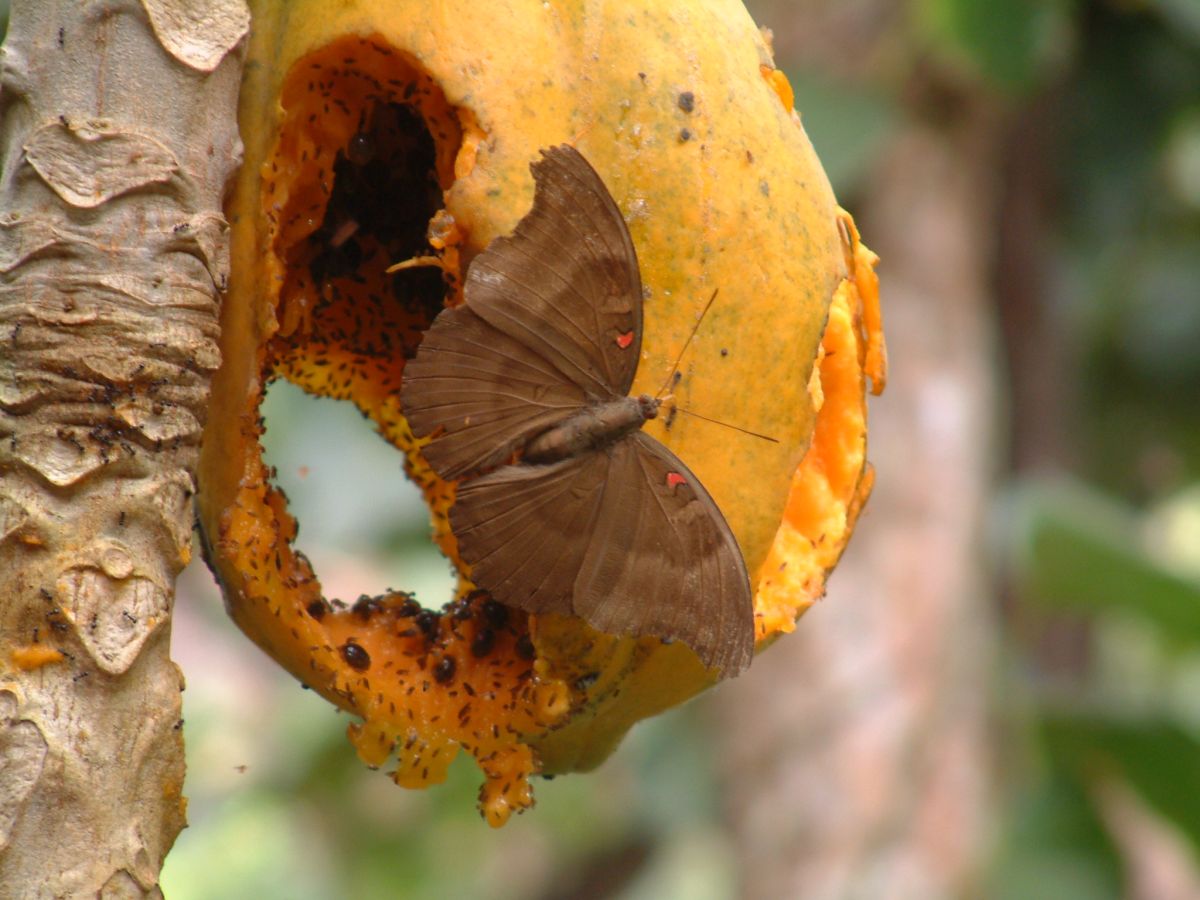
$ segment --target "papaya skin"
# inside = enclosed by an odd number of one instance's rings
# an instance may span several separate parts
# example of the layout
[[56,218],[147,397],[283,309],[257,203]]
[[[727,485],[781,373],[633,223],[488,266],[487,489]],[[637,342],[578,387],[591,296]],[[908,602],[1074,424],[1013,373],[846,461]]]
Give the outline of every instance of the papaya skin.
[[[396,759],[394,778],[407,787],[438,782],[459,747],[473,753],[485,775],[480,809],[493,826],[533,804],[527,776],[592,768],[608,755],[631,725],[709,687],[715,679],[683,645],[600,635],[575,618],[501,613],[462,576],[456,602],[439,614],[419,614],[408,596],[395,592],[349,607],[326,600],[308,562],[290,547],[296,526],[261,460],[259,406],[267,380],[284,376],[314,393],[353,401],[400,451],[431,506],[436,542],[457,563],[454,538],[445,521],[455,488],[430,472],[400,414],[398,392],[404,361],[443,302],[460,303],[461,276],[470,259],[527,213],[534,189],[528,165],[543,147],[571,141],[600,173],[628,222],[646,291],[642,356],[632,393],[657,394],[713,290],[720,294],[681,360],[674,398],[684,408],[776,438],[773,443],[683,415],[661,417],[646,428],[684,460],[720,505],[743,551],[755,585],[759,642],[791,629],[796,616],[819,596],[870,487],[865,458],[865,384],[883,382],[873,259],[840,209],[791,104],[790,88],[740,2],[613,4],[519,2],[319,3],[257,3],[240,112],[246,159],[230,203],[233,272],[222,324],[224,362],[215,383],[200,465],[199,512],[206,553],[237,625],[298,679],[363,720],[349,731],[361,757],[372,766]],[[429,145],[428,179],[409,185],[393,169],[379,191],[396,189],[398,207],[429,223],[427,242],[380,229],[353,242],[367,250],[353,282],[324,261],[339,257],[345,233],[359,228],[352,201],[337,199],[350,178],[344,156],[363,130],[390,161]],[[414,267],[388,277],[382,270],[408,254]],[[411,151],[407,129],[424,133]],[[413,197],[436,198],[426,210]]]

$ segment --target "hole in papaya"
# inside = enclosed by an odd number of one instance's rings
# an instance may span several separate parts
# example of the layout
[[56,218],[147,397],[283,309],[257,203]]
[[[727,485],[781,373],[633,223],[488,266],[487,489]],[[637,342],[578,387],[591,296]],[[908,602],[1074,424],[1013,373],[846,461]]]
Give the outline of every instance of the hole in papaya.
[[268,345],[266,371],[290,379],[316,395],[353,399],[364,409],[362,397],[396,389],[404,360],[411,357],[457,276],[454,253],[445,273],[436,266],[406,268],[390,276],[385,270],[392,264],[432,254],[426,231],[443,205],[443,191],[453,183],[455,160],[463,139],[459,110],[449,104],[436,81],[409,55],[376,39],[342,38],[300,60],[289,73],[280,95],[284,112],[274,153],[263,171],[262,209],[271,226],[271,251],[284,265],[275,312],[278,329]]
[[[411,317],[419,328],[396,335],[410,357],[416,331],[426,328],[442,306],[445,289],[441,270],[435,267],[405,269],[392,276],[380,275],[373,263],[391,264],[429,253],[426,230],[430,220],[443,203],[435,168],[436,156],[433,138],[419,112],[408,104],[380,104],[364,112],[362,126],[336,154],[333,170],[333,188],[321,225],[309,239],[309,274],[321,297],[330,303],[342,298],[363,306],[382,307],[390,322]],[[380,322],[374,330],[386,336],[386,323]],[[371,333],[359,334],[370,344]]]
[[[416,591],[427,607],[438,607],[452,595],[446,564],[429,539],[428,513],[402,472],[402,456],[374,436],[356,444],[350,435],[364,433],[359,414],[368,418],[387,442],[402,447],[405,439],[398,403],[402,369],[443,304],[458,272],[433,266],[385,272],[391,264],[432,254],[426,229],[443,206],[443,190],[452,183],[461,134],[457,112],[418,61],[378,39],[342,38],[296,63],[280,93],[284,114],[274,155],[263,172],[263,213],[271,224],[272,252],[284,264],[275,314],[279,326],[264,348],[263,379],[273,383],[261,411],[269,424],[263,442],[266,459],[275,466],[274,482],[289,495],[289,509],[301,526],[297,544],[305,549],[328,597],[352,601],[360,593],[376,594],[389,579],[397,589]],[[398,564],[356,580],[343,578],[344,551],[352,550],[375,566],[401,559],[418,545],[425,563]],[[308,442],[289,439],[288,411],[299,409]],[[351,402],[347,404],[321,403],[320,397]],[[408,498],[403,503],[391,493],[393,488]],[[373,467],[362,454],[376,454]]]
[[312,562],[327,596],[351,602],[361,594],[379,595],[385,587],[411,592],[428,607],[438,607],[451,597],[456,583],[448,563],[430,540],[429,512],[420,493],[403,472],[403,454],[381,439],[377,431],[351,404],[314,397],[283,380],[270,384],[260,411],[267,427],[263,437],[264,461],[273,469],[273,481],[288,497],[289,509],[301,525],[293,547],[303,551]]
[[[390,275],[385,270],[393,263],[431,254],[425,230],[442,206],[434,139],[420,113],[407,104],[387,103],[364,107],[358,125],[343,143],[320,154],[331,161],[331,169],[316,165],[301,169],[302,177],[317,179],[322,192],[329,191],[319,225],[301,241],[280,248],[287,262],[287,273],[279,303],[280,330],[270,345],[275,371],[318,395],[351,398],[397,387],[404,360],[413,356],[422,336],[444,304],[448,277],[436,266],[407,268]],[[297,196],[310,196],[313,187],[292,187]],[[303,216],[302,204],[297,204],[289,219]]]

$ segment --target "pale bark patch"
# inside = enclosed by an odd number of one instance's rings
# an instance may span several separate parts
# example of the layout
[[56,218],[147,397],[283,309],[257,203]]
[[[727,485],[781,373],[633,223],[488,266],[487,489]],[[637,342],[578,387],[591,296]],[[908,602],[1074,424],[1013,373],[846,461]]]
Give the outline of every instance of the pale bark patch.
[[241,2],[202,3],[191,0],[142,0],[142,4],[163,47],[182,63],[200,71],[212,71],[248,32],[250,23],[249,9]]
[[95,207],[121,194],[153,183],[168,181],[178,170],[177,161],[167,148],[147,135],[121,131],[111,122],[93,120],[77,124],[64,118],[36,130],[24,146],[27,161],[49,186],[66,202],[81,208]]
[[47,743],[33,722],[17,720],[18,700],[11,690],[0,691],[0,784],[5,788],[0,793],[0,852],[7,846],[12,826],[39,779],[47,752]]
[[[167,621],[170,604],[166,590],[146,578],[115,577],[102,569],[84,566],[69,570],[61,575],[56,585],[57,597],[66,619],[76,628],[81,642],[99,668],[110,674],[121,674],[129,668],[154,630]],[[128,573],[133,563],[127,558],[122,570]]]

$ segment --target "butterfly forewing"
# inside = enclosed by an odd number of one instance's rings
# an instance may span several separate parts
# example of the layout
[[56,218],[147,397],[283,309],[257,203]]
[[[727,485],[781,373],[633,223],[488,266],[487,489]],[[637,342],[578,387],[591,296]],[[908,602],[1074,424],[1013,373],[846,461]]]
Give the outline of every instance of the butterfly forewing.
[[563,146],[543,150],[543,158],[531,166],[536,183],[533,207],[510,236],[498,238],[471,263],[465,286],[466,301],[479,315],[550,363],[593,398],[604,399],[627,395],[637,370],[642,332],[642,295],[636,255],[622,215],[597,173],[575,149]]
[[422,451],[435,471],[444,478],[453,479],[498,465],[507,459],[531,437],[586,405],[586,395],[547,361],[495,329],[465,307],[444,310],[428,330],[415,358],[406,365],[401,397],[404,413],[414,434],[422,438],[442,426],[446,431]]

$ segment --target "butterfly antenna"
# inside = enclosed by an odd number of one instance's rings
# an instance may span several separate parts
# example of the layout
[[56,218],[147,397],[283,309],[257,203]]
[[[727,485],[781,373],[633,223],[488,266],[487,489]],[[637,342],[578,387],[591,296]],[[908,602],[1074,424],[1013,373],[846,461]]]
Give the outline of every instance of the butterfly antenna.
[[726,422],[704,416],[679,406],[674,406],[678,411],[690,416],[715,424],[730,428],[750,436],[766,440],[775,443],[779,443],[779,439],[757,432]]
[[[665,390],[677,371],[683,355],[686,351],[704,319],[715,301],[719,291],[719,286],[714,291],[701,314],[697,319],[675,362],[659,390],[655,396],[664,401],[673,400],[673,395],[664,395]],[[775,443],[779,443],[778,439],[767,435],[696,413],[675,404],[673,408],[685,414],[711,423],[728,427],[745,434]]]
[[719,291],[719,287],[714,290],[700,317],[696,321],[690,333],[660,389],[655,396],[661,398],[678,368],[684,354],[688,348],[698,329],[714,302]]

